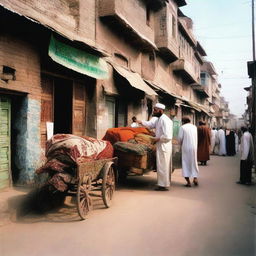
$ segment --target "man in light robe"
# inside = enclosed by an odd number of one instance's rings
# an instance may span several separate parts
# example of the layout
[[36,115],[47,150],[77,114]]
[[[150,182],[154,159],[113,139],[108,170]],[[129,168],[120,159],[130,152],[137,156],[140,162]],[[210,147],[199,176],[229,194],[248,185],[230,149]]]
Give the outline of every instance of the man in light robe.
[[169,191],[170,181],[171,167],[172,147],[173,125],[172,120],[164,114],[165,105],[161,104],[162,103],[157,103],[154,108],[153,116],[159,118],[153,118],[149,121],[136,121],[150,129],[155,129],[155,135],[156,135],[154,139],[156,144],[156,151],[157,181],[157,186],[154,190],[161,191]]
[[183,125],[180,128],[178,138],[181,144],[182,150],[182,174],[185,179],[187,183],[185,186],[187,187],[191,187],[190,177],[191,178],[193,178],[193,182],[196,187],[198,184],[198,172],[199,174],[197,159],[198,136],[197,131],[197,127],[194,125],[190,123],[190,118],[188,117],[183,117],[182,120]]
[[226,154],[226,139],[225,132],[222,128],[221,126],[217,133],[217,135],[219,143],[218,155],[223,156],[227,155]]
[[240,184],[251,185],[252,172],[252,168],[254,157],[254,152],[253,139],[251,134],[246,127],[242,127],[241,130],[243,134],[241,138],[240,150],[241,152],[240,171],[240,180],[236,183]]
[[212,128],[211,133],[211,148],[210,152],[211,154],[215,154],[216,152],[216,141],[217,143],[216,139],[217,135],[217,130],[214,128]]

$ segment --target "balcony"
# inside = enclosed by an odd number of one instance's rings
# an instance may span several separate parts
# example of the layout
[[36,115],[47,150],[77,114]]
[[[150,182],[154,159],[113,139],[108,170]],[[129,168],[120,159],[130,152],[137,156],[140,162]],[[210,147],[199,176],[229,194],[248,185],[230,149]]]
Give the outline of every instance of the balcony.
[[100,0],[99,5],[99,16],[101,20],[110,26],[117,34],[121,35],[130,43],[143,50],[151,50],[157,48],[154,42],[154,30],[147,24],[146,5],[136,0],[124,1],[126,0]]
[[194,83],[190,85],[192,86],[190,87],[194,88],[192,89],[198,92],[203,98],[209,98],[210,96],[209,97],[209,92],[207,91],[209,91],[207,86],[202,85],[198,83]]
[[195,67],[189,62],[184,59],[179,59],[177,60],[171,64],[171,66],[174,72],[179,74],[189,83],[199,83],[199,72],[198,75],[195,71]]
[[177,17],[174,16],[170,13],[169,8],[165,7],[160,11],[157,14],[155,26],[155,42],[162,56],[168,60],[166,61],[172,62],[178,59],[179,55],[179,51],[177,39]]

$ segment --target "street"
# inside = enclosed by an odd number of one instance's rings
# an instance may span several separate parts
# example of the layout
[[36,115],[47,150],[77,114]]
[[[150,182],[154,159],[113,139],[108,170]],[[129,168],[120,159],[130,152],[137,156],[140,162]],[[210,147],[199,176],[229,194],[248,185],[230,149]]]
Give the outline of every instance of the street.
[[67,205],[59,210],[45,215],[28,215],[16,221],[0,228],[0,256],[26,255],[35,256],[51,255],[98,256],[133,256],[137,255],[144,256],[171,256],[251,256],[255,255],[255,216],[256,212],[255,205],[255,186],[244,186],[235,184],[239,177],[239,157],[226,157],[212,156],[208,166],[200,166],[199,187],[184,188],[185,181],[181,176],[181,170],[175,170],[170,191],[153,191],[156,180],[156,173],[152,172],[148,176],[136,177],[129,177],[127,183],[116,191],[112,206],[107,210],[99,200],[95,202],[96,206],[85,221],[80,221],[75,208]]

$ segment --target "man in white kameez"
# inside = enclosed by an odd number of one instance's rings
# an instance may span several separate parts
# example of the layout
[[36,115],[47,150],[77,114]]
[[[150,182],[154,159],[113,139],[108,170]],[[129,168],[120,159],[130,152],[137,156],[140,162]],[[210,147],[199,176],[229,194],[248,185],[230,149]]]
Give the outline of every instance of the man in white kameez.
[[251,134],[246,127],[242,127],[241,130],[243,134],[241,138],[240,150],[241,152],[240,171],[240,180],[237,182],[238,184],[251,185],[252,172],[252,168],[254,157],[254,152],[253,139]]
[[190,118],[188,117],[183,117],[182,120],[183,125],[180,127],[179,132],[178,138],[181,144],[182,150],[182,174],[185,179],[187,182],[186,187],[191,187],[190,177],[193,178],[193,182],[196,187],[198,184],[198,172],[199,174],[197,159],[198,136],[197,131],[197,127],[194,125],[190,123]]
[[222,128],[221,126],[217,133],[217,135],[219,143],[218,155],[223,156],[225,156],[227,154],[226,149],[226,139],[225,132]]
[[217,130],[214,128],[212,128],[211,131],[211,149],[210,153],[213,154],[217,153],[216,152],[215,147],[216,149],[216,144]]
[[155,129],[155,135],[156,135],[154,139],[156,144],[156,155],[157,177],[157,183],[158,187],[154,190],[161,191],[169,191],[170,181],[171,167],[172,147],[173,125],[172,120],[168,116],[164,114],[165,105],[161,104],[162,103],[157,103],[154,108],[153,115],[159,118],[153,118],[148,121],[139,121],[137,122],[150,129]]

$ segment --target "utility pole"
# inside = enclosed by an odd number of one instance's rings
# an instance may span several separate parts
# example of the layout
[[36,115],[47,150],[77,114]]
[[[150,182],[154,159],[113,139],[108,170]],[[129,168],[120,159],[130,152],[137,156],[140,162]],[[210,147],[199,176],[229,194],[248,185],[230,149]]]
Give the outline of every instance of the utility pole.
[[254,16],[255,18],[254,11],[254,0],[252,0],[252,40],[253,56],[253,61],[255,61],[255,27]]

